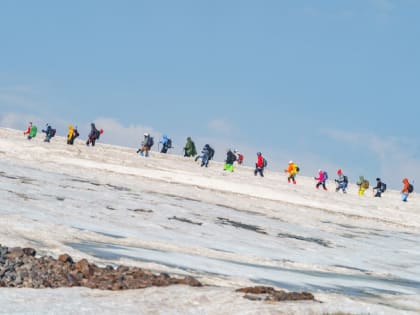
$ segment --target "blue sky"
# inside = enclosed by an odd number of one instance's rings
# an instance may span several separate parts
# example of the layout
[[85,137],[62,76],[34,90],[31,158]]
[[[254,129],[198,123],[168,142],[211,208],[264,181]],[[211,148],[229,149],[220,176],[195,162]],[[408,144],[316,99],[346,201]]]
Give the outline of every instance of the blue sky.
[[173,137],[176,148],[172,153],[180,153],[186,137],[191,135],[199,148],[208,142],[215,146],[218,160],[222,160],[228,146],[245,152],[248,165],[253,164],[256,151],[262,151],[269,161],[271,170],[282,170],[291,158],[301,166],[302,174],[314,176],[318,168],[326,168],[332,175],[339,166],[355,181],[359,175],[364,175],[372,181],[379,175],[392,187],[399,188],[403,176],[414,180],[420,177],[420,152],[418,120],[420,116],[420,21],[420,1],[411,0],[287,1],[105,1],[0,1],[0,36],[2,43],[0,63],[0,126],[24,129],[29,119],[41,126],[48,122],[55,125],[61,135],[66,134],[69,122],[75,124],[86,133],[90,122],[94,121],[106,131],[101,141],[115,144],[137,146],[145,129],[158,136],[165,132]]

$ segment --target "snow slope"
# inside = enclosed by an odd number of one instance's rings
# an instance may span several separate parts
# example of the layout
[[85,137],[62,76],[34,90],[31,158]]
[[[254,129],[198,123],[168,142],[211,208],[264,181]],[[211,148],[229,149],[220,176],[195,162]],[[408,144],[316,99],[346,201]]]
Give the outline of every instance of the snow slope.
[[[75,309],[85,313],[197,314],[317,314],[340,311],[364,314],[420,314],[420,249],[420,204],[416,194],[411,194],[408,204],[401,203],[398,191],[387,191],[381,199],[374,198],[369,190],[364,198],[357,196],[357,187],[351,184],[347,195],[336,193],[330,179],[328,192],[314,189],[314,179],[299,177],[297,186],[288,184],[281,166],[270,165],[265,178],[255,177],[249,167],[237,167],[234,173],[222,172],[222,163],[212,162],[209,168],[202,168],[191,159],[154,153],[148,159],[137,156],[134,149],[100,144],[89,148],[80,140],[73,146],[66,145],[64,138],[58,137],[45,144],[40,137],[27,141],[19,130],[0,129],[0,213],[1,243],[8,246],[35,246],[39,254],[56,255],[65,252],[77,259],[86,258],[100,265],[113,264],[133,265],[176,274],[191,274],[210,286],[201,289],[182,287],[158,288],[114,293],[76,288],[55,290],[1,289],[0,300],[6,307],[1,313],[73,313]],[[233,289],[254,284],[266,284],[290,290],[306,290],[315,294],[318,302],[273,304],[247,301]],[[20,303],[6,304],[17,299]]]

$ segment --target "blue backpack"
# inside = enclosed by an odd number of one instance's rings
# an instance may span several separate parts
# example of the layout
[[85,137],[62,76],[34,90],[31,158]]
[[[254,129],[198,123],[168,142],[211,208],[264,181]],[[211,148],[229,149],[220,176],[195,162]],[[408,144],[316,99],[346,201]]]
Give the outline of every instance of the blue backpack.
[[325,170],[323,173],[324,177],[324,181],[328,180],[328,174]]

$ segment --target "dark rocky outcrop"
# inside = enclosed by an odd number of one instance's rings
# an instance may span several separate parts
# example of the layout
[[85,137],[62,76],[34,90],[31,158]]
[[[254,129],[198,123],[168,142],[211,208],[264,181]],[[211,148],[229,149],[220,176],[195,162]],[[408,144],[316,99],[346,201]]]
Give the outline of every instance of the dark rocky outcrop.
[[58,259],[48,256],[36,258],[36,251],[31,248],[11,248],[0,246],[0,287],[50,288],[82,286],[94,289],[112,290],[138,289],[153,286],[167,286],[175,284],[183,284],[198,287],[203,285],[193,277],[178,278],[172,277],[166,273],[156,274],[146,270],[136,267],[131,267],[121,266],[114,268],[113,266],[99,267],[85,259],[76,262],[67,254],[60,255]]
[[[261,286],[257,286],[253,287],[249,287],[238,289],[235,291],[245,293],[244,298],[251,300],[256,300],[277,301],[289,301],[310,300],[315,300],[314,296],[310,293],[306,292],[288,292],[281,290],[277,290],[271,287]],[[265,298],[261,298],[260,296],[261,295]]]

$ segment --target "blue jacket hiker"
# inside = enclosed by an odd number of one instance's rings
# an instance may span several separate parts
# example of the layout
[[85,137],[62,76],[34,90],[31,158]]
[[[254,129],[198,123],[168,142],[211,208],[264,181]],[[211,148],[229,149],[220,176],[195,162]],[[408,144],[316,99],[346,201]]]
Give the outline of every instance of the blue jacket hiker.
[[206,166],[204,167],[208,167],[209,161],[213,158],[214,154],[214,149],[209,146],[211,145],[207,144],[202,148],[201,155],[200,155],[195,158],[195,162],[196,161],[199,159],[201,159],[201,167]]
[[346,189],[348,185],[348,177],[344,175],[341,169],[338,169],[337,171],[338,179],[335,179],[336,184],[337,183],[336,191],[337,193],[340,189],[344,192],[342,193],[346,193]]
[[163,144],[162,145],[162,148],[160,152],[163,153],[167,153],[168,149],[172,148],[172,141],[167,135],[163,135],[162,139],[159,143]]
[[53,129],[49,124],[46,124],[46,129],[44,130],[43,128],[42,132],[46,134],[46,136],[44,140],[44,142],[50,142],[50,139],[55,136],[56,130],[57,129]]

